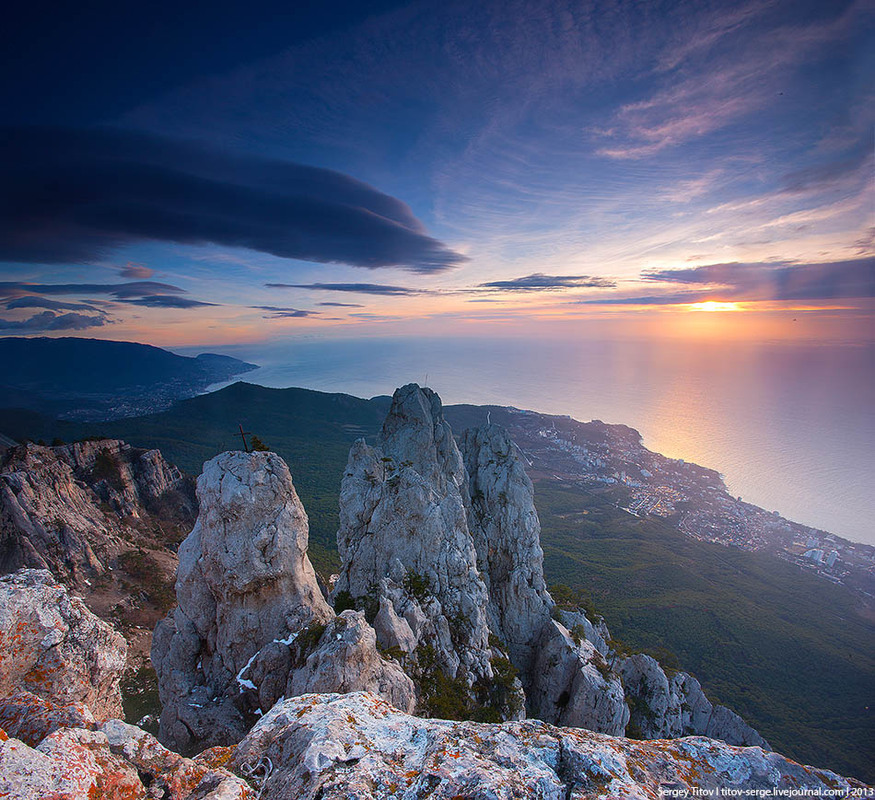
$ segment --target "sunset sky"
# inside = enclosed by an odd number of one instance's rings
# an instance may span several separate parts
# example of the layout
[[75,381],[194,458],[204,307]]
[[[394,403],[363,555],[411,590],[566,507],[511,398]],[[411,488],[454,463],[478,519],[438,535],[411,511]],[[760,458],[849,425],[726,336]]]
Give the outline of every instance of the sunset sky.
[[557,335],[582,329],[616,334],[873,341],[875,294],[873,146],[875,52],[871,2],[754,0],[750,2],[386,2],[186,3],[182,12],[168,3],[33,4],[2,31],[0,162],[0,335],[83,335],[173,346],[248,342],[301,333],[328,335]]

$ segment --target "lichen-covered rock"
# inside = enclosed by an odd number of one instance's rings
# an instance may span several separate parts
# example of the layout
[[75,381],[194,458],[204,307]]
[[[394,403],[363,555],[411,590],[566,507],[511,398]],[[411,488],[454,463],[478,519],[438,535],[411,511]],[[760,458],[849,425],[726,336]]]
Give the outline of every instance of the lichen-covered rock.
[[467,522],[467,475],[449,425],[444,421],[440,400],[435,393],[412,384],[397,390],[375,448],[360,440],[353,446],[341,486],[338,548],[343,564],[335,589],[336,598],[347,594],[375,606],[392,604],[394,615],[386,611],[379,627],[380,646],[411,647],[406,628],[395,624],[395,618],[404,618],[418,648],[427,648],[441,670],[470,687],[478,680],[491,680],[489,633],[487,622],[488,592],[477,566],[477,554]]
[[27,691],[60,706],[83,703],[98,720],[121,715],[122,707],[119,683],[125,666],[127,647],[123,637],[89,611],[80,599],[70,596],[65,588],[57,583],[47,570],[22,569],[11,575],[0,577],[0,698]]
[[487,800],[560,800],[590,797],[656,798],[660,786],[682,790],[753,789],[808,789],[812,793],[863,786],[828,771],[806,767],[760,748],[741,748],[704,738],[646,742],[617,738],[575,728],[559,728],[537,721],[484,724],[421,719],[401,713],[373,695],[358,693],[346,695],[306,695],[279,702],[238,745],[230,765],[232,769],[259,763],[270,764],[261,786],[261,800],[279,800],[292,797],[302,800],[374,800],[378,797]]
[[193,759],[185,758],[165,748],[150,734],[136,727],[117,720],[110,720],[102,726],[101,733],[105,735],[111,752],[133,766],[151,788],[152,795],[173,800],[256,800],[257,795],[246,781],[224,769],[233,755],[233,747],[218,747],[205,751]]
[[195,527],[180,547],[176,590],[178,605],[173,614],[158,625],[153,639],[152,658],[158,677],[162,706],[161,739],[179,750],[238,741],[246,729],[241,691],[256,688],[244,675],[252,659],[269,643],[285,641],[311,623],[325,623],[335,616],[323,597],[307,555],[308,522],[285,462],[272,452],[225,452],[206,463],[197,488],[200,511]]
[[97,798],[117,798],[121,800],[139,800],[146,797],[146,791],[134,767],[110,752],[105,734],[78,728],[63,728],[47,736],[36,749],[14,738],[0,743],[0,796],[13,797],[17,800],[45,800],[93,800]]
[[0,738],[0,796],[24,800],[141,800],[160,797],[166,800],[256,800],[257,794],[246,781],[223,768],[231,756],[231,751],[205,754],[205,758],[187,759],[165,749],[146,732],[117,720],[109,720],[99,731],[69,726],[49,733],[35,748],[15,738]]
[[470,500],[469,525],[476,547],[479,567],[489,595],[489,622],[491,630],[506,644],[512,662],[522,674],[525,686],[532,666],[533,649],[543,628],[549,621],[553,601],[547,590],[543,572],[543,554],[540,543],[540,524],[534,504],[533,487],[516,447],[504,429],[496,425],[466,431],[461,438],[460,447],[468,475]]
[[70,727],[93,729],[96,725],[94,717],[87,705],[78,702],[63,706],[55,705],[50,701],[25,691],[0,699],[0,726],[8,735],[20,740],[31,746],[36,746],[49,734],[61,728]]
[[623,734],[629,719],[629,710],[625,702],[623,688],[619,676],[612,672],[603,657],[592,643],[584,639],[576,642],[564,626],[551,620],[542,632],[533,669],[533,676],[527,696],[529,715],[554,724],[584,728],[617,736]]
[[769,749],[768,743],[736,714],[726,707],[711,704],[698,681],[687,673],[675,673],[669,678],[656,660],[645,654],[635,654],[619,661],[617,669],[622,678],[628,703],[632,709],[629,732],[646,739],[671,738],[693,735],[702,735],[722,740],[730,744],[746,746],[753,745]]

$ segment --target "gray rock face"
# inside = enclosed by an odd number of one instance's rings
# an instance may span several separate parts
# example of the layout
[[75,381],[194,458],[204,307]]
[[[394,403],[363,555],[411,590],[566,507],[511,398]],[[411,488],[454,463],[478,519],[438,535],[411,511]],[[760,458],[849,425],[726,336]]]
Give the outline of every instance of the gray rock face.
[[308,523],[286,465],[276,454],[228,452],[207,462],[197,484],[201,512],[193,530],[180,547],[176,589],[178,604],[175,612],[156,627],[152,651],[162,704],[161,739],[178,748],[230,743],[239,739],[246,730],[239,695],[250,683],[243,675],[249,663],[266,644],[285,640],[311,623],[326,623],[334,613],[324,600],[307,556]]
[[693,790],[760,789],[809,789],[812,795],[832,789],[862,788],[860,784],[827,771],[804,766],[759,748],[740,748],[704,738],[648,742],[611,737],[575,728],[559,728],[537,721],[484,724],[421,719],[403,714],[371,694],[358,693],[345,695],[306,695],[279,702],[238,745],[230,765],[233,770],[269,758],[273,769],[260,786],[261,800],[278,800],[293,797],[303,800],[371,800],[377,787],[388,796],[448,800],[455,797],[514,800],[601,797],[653,798],[660,783],[694,795]]
[[239,741],[258,714],[267,711],[280,697],[304,692],[371,690],[404,709],[412,709],[416,690],[397,662],[383,658],[378,652],[376,634],[361,613],[349,610],[337,618],[325,601],[306,553],[309,526],[286,464],[276,454],[228,452],[207,463],[197,485],[201,511],[193,531],[180,547],[176,589],[179,607],[156,627],[151,657],[158,676],[162,706],[160,737],[168,744],[183,751]]
[[67,583],[81,588],[88,578],[103,574],[110,559],[131,546],[124,540],[129,533],[125,519],[139,520],[154,514],[170,517],[183,523],[194,518],[194,502],[185,479],[177,469],[166,462],[157,450],[137,450],[118,440],[106,439],[52,447],[27,444],[8,449],[0,466],[0,572],[10,572],[22,567],[45,568]]
[[125,666],[127,647],[123,637],[89,611],[82,601],[69,595],[64,587],[57,584],[49,571],[24,569],[0,579],[0,698],[28,692],[62,707],[83,703],[98,720],[121,715],[122,706],[119,682]]
[[514,445],[502,427],[490,425],[466,431],[461,438],[461,447],[469,481],[469,525],[474,539],[480,570],[488,591],[490,628],[507,646],[511,661],[522,674],[524,684],[528,683],[532,666],[533,648],[543,628],[549,621],[553,602],[547,590],[543,572],[543,554],[540,543],[540,524],[534,504],[532,484]]
[[592,643],[582,638],[578,643],[560,623],[551,620],[542,632],[538,643],[531,684],[527,694],[527,703],[530,715],[555,724],[584,728],[617,736],[623,734],[629,719],[629,710],[625,702],[623,687],[619,677],[611,671],[603,657]]
[[363,613],[347,609],[328,625],[313,650],[306,657],[303,664],[292,671],[289,677],[286,696],[294,696],[317,692],[353,692],[367,689],[390,702],[393,706],[409,713],[413,711],[416,701],[415,686],[397,662],[385,659],[377,652],[375,631],[366,621]]
[[610,651],[608,643],[610,636],[609,630],[600,616],[594,625],[582,611],[559,610],[562,625],[570,631],[582,631],[585,638],[594,645],[601,655],[607,657]]
[[334,597],[348,593],[354,598],[370,598],[373,605],[386,607],[377,628],[381,647],[431,648],[442,671],[469,684],[492,677],[487,619],[488,592],[477,566],[477,556],[467,519],[467,476],[449,425],[444,421],[439,398],[432,391],[411,384],[397,390],[375,449],[360,441],[353,446],[341,486],[338,548],[343,564]]
[[617,670],[622,677],[627,699],[632,709],[630,731],[644,739],[673,738],[692,735],[701,735],[719,739],[733,745],[746,746],[752,745],[769,749],[768,743],[738,715],[725,707],[712,704],[705,695],[698,681],[685,673],[676,673],[670,679],[656,660],[645,654],[636,654],[620,661]]
[[80,479],[88,477],[87,482],[104,502],[120,515],[138,518],[168,492],[178,487],[183,480],[183,476],[177,467],[166,462],[158,450],[138,450],[120,440],[103,439],[79,442],[50,448]]

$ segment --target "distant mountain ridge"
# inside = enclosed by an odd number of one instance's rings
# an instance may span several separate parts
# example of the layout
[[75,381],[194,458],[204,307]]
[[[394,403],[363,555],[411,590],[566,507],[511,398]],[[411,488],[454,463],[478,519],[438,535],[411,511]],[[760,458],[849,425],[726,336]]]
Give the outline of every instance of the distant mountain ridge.
[[34,338],[0,337],[0,407],[25,408],[68,419],[95,420],[120,418],[163,410],[179,399],[192,396],[210,385],[257,368],[257,366],[226,356],[206,353],[193,358],[178,355],[154,346],[135,343],[69,337],[59,338]]

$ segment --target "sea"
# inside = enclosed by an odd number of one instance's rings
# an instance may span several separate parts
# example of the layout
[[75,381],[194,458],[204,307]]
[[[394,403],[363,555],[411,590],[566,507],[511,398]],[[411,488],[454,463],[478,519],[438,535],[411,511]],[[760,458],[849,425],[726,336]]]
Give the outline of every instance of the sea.
[[349,339],[296,337],[216,350],[261,365],[240,379],[269,387],[301,387],[365,397],[391,394],[396,387],[413,381],[437,390],[444,403],[494,404],[625,425],[638,429],[648,449],[718,470],[733,494],[794,521],[856,541],[875,544],[875,347],[867,345],[695,342],[674,340],[481,338],[370,338]]

